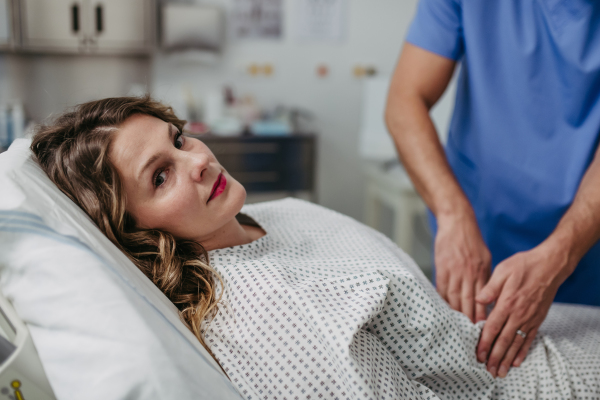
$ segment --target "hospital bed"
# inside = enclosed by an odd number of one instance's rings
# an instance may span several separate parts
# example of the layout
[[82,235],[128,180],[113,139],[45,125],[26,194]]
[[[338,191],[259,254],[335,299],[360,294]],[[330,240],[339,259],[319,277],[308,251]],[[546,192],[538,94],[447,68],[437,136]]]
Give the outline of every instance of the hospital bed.
[[[0,300],[0,308],[9,311],[12,303],[16,312],[6,311],[8,319],[17,315],[28,329],[49,385],[41,377],[35,382],[48,398],[82,399],[241,399],[240,393],[180,319],[175,307],[94,225],[87,216],[56,188],[31,158],[28,140],[17,140],[8,151],[0,156],[0,290],[10,302]],[[585,308],[585,321],[570,320],[600,328],[600,310]],[[6,381],[0,366],[0,399],[4,386],[8,390],[23,389],[23,399],[28,399],[25,386],[9,387],[15,379]],[[552,327],[553,319],[548,329],[565,330],[564,326]],[[600,393],[591,393],[590,398],[600,397]],[[566,314],[571,312],[568,307],[559,312]],[[569,343],[562,343],[564,349],[569,349]],[[35,366],[37,361],[32,357],[30,363]],[[600,369],[589,372],[600,375]],[[588,379],[599,379],[596,375]]]
[[241,399],[238,393],[218,365],[179,318],[177,309],[147,277],[97,229],[90,219],[51,182],[31,157],[28,148],[30,140],[16,140],[8,150],[0,155],[0,290],[12,303],[21,320],[26,323],[55,396],[60,399]]

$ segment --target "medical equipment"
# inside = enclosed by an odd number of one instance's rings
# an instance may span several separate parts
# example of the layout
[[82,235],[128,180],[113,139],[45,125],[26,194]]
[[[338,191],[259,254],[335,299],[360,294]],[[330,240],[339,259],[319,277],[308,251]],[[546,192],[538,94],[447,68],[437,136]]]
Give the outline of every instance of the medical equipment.
[[47,400],[56,399],[46,376],[28,329],[18,316],[10,302],[0,293],[0,393],[5,396],[12,395],[14,399],[19,400],[35,399],[40,400]]

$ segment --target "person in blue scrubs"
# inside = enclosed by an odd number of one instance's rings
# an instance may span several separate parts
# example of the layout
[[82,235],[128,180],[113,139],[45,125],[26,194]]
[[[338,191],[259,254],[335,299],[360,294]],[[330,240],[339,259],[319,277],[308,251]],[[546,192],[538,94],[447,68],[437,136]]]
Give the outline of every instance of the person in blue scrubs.
[[[553,301],[600,306],[600,155],[598,149],[600,126],[600,2],[585,0],[421,0],[396,68],[389,91],[386,120],[402,160],[417,189],[435,217],[436,226],[434,248],[437,290],[454,309],[461,311],[475,321],[486,320],[477,350],[477,356],[494,376],[505,377],[510,367],[521,364]],[[455,107],[446,147],[442,147],[428,112],[444,92],[457,65],[460,66]],[[486,306],[496,303],[493,310],[486,316]]]

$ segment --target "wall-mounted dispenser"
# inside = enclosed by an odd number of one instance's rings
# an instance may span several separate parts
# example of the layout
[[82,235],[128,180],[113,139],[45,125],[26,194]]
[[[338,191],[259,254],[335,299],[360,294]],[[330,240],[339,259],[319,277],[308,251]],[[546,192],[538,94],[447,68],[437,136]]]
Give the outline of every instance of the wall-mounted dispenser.
[[188,4],[165,3],[162,9],[161,46],[163,50],[170,52],[176,51],[197,50],[209,51],[219,53],[224,43],[225,24],[224,13],[219,7]]

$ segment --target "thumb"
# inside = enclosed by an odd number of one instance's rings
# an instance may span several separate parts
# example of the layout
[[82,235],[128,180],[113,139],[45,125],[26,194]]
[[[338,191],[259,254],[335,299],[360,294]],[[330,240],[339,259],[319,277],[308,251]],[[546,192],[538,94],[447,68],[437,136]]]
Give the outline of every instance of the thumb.
[[477,303],[488,305],[496,301],[500,294],[503,286],[506,280],[504,276],[497,271],[497,273],[493,273],[490,279],[486,285],[480,290],[475,299]]

